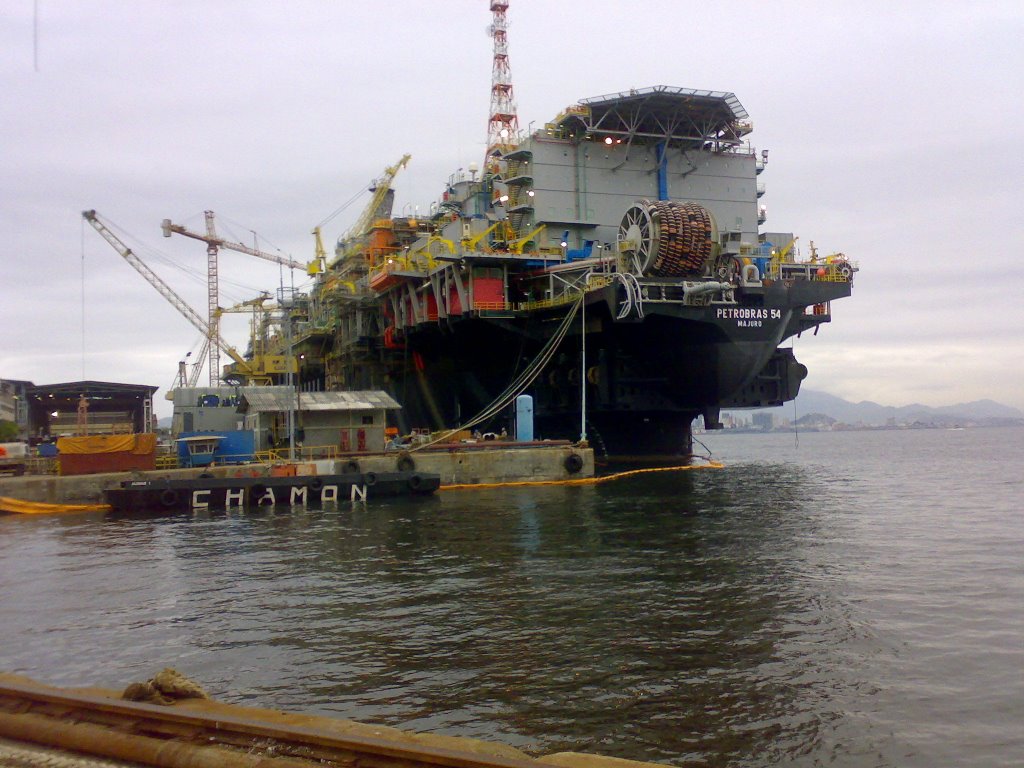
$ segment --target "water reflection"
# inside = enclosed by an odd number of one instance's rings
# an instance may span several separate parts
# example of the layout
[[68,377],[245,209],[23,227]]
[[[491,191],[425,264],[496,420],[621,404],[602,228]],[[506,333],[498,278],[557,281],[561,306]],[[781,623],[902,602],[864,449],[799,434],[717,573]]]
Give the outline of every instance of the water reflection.
[[[13,652],[15,667],[61,683],[45,668],[77,683],[100,676],[119,683],[172,663],[227,700],[339,714],[356,719],[493,739],[545,752],[569,749],[648,760],[756,763],[817,748],[837,714],[830,700],[855,680],[829,667],[829,653],[855,635],[841,608],[842,571],[821,550],[823,515],[832,498],[829,478],[786,465],[742,465],[718,472],[651,475],[610,485],[448,492],[429,500],[177,516],[128,515],[39,525],[27,551],[0,546],[7,579],[27,564],[48,602],[45,620],[30,612],[24,593],[15,615],[38,652]],[[84,649],[86,673],[70,661],[72,645]],[[45,551],[46,570],[31,569],[32,549]]]

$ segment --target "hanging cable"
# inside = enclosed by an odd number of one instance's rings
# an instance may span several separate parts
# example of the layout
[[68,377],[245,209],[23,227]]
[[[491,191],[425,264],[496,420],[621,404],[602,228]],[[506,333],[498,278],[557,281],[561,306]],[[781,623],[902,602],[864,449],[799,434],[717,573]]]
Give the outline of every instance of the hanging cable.
[[411,452],[449,439],[460,431],[471,428],[491,418],[508,405],[534,381],[554,355],[569,329],[583,301],[583,292],[579,298],[574,301],[559,327],[549,339],[533,362],[491,403],[470,420],[430,441],[410,449]]
[[317,226],[321,227],[329,222],[345,210],[363,195],[367,189],[361,187],[351,198],[336,209],[321,221]]
[[637,316],[640,320],[644,317],[642,292],[639,282],[634,274],[618,272],[614,275],[622,284],[625,290],[625,299],[618,314],[617,319],[622,320],[629,316],[633,311],[635,306]]
[[81,218],[81,326],[81,346],[82,368],[82,381],[86,381],[86,303],[85,282],[86,278],[85,259],[85,228],[86,222],[84,218]]

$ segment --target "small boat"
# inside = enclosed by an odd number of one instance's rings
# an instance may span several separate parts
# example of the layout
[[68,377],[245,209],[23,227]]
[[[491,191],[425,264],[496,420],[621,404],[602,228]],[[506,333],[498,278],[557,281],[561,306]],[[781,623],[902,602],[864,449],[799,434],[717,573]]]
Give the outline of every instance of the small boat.
[[369,498],[428,495],[440,488],[439,474],[408,471],[273,477],[205,477],[175,480],[165,479],[124,481],[117,487],[103,491],[106,501],[114,511],[160,510],[175,511],[192,511],[214,509],[250,508],[268,505],[305,505],[344,501],[363,501]]

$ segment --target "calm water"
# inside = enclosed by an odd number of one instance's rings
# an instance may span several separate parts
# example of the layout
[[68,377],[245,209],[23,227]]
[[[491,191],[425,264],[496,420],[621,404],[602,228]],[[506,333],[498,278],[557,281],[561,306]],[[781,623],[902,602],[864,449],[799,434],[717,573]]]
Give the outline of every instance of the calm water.
[[57,684],[105,684],[117,688],[173,665],[222,699],[501,741],[535,752],[576,750],[680,765],[1005,766],[1024,764],[1024,428],[799,435],[702,436],[727,469],[648,475],[593,487],[447,492],[427,501],[189,516],[0,517],[0,668]]

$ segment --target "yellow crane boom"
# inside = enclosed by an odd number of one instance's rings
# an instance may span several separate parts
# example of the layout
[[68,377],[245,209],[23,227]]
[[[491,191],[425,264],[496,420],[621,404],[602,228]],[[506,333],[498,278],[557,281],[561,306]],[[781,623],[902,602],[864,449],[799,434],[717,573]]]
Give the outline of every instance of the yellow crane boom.
[[[351,228],[343,235],[339,242],[363,236],[369,232],[375,218],[391,187],[392,182],[400,170],[405,167],[411,158],[411,155],[407,153],[395,164],[386,168],[382,176],[374,180],[369,188],[372,193],[371,199]],[[329,266],[334,266],[341,257],[339,253]],[[323,245],[318,243],[318,254]],[[318,234],[318,227],[314,231],[314,235]]]
[[370,201],[356,222],[344,237],[356,237],[364,235],[368,232],[378,209],[385,198],[395,177],[401,169],[405,167],[411,158],[411,154],[405,154],[396,164],[385,169],[384,174],[373,182],[370,188],[373,195]]

